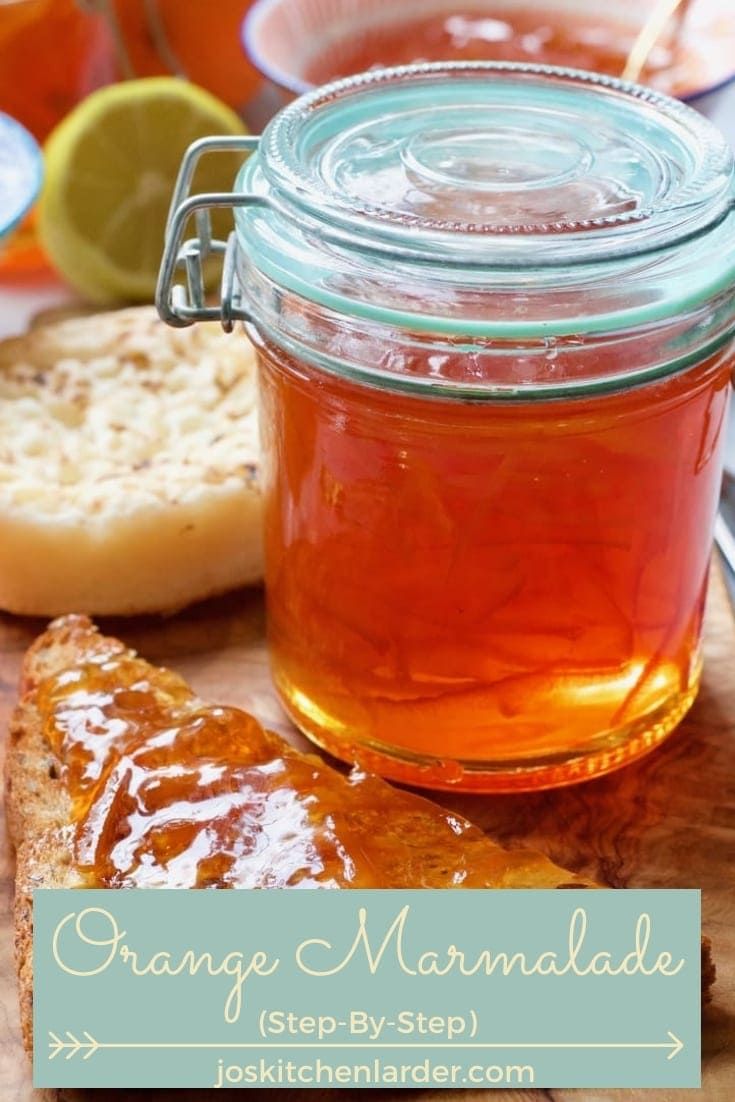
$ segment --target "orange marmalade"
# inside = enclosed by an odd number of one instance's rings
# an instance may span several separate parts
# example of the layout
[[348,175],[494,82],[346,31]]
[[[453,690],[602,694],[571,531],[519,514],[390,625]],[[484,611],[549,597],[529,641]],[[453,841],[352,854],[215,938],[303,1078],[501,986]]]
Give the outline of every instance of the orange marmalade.
[[300,753],[238,709],[205,705],[173,672],[151,666],[115,641],[99,635],[83,617],[68,617],[53,624],[48,635],[70,637],[76,660],[40,682],[35,697],[46,737],[59,762],[75,828],[74,859],[87,886],[196,888],[263,887],[334,888],[365,887],[586,887],[587,882],[554,866],[546,857],[529,851],[505,852],[464,819],[411,794],[394,790],[378,778],[355,773],[347,778],[314,757]]
[[[222,304],[225,323],[244,317],[260,358],[269,640],[275,684],[291,717],[311,739],[337,756],[406,783],[484,791],[531,789],[588,779],[631,761],[659,744],[692,705],[701,673],[700,639],[735,336],[735,162],[724,138],[694,111],[664,96],[602,76],[528,65],[454,62],[372,71],[313,91],[275,117],[236,180],[229,265],[238,283]],[[212,314],[165,290],[174,245],[169,240],[159,310],[176,325]]]
[[709,538],[720,484],[721,446],[734,357],[730,351],[665,382],[603,397],[494,407],[373,392],[346,380],[324,377],[266,351],[261,355],[266,452],[278,460],[269,476],[266,536],[270,639],[275,680],[290,713],[303,730],[330,751],[408,782],[487,787],[489,769],[520,770],[519,784],[581,779],[637,757],[663,738],[691,705],[700,677],[699,645],[710,552]]
[[[302,76],[314,86],[376,66],[391,66],[434,60],[483,60],[528,62],[584,69],[620,77],[639,30],[590,5],[590,11],[565,11],[553,7],[506,5],[501,2],[488,12],[454,6],[426,15],[406,15],[398,25],[391,21],[372,24],[330,43],[327,52],[314,54],[307,62]],[[650,54],[640,80],[673,94],[708,81],[704,58],[697,59],[674,38],[657,44]]]

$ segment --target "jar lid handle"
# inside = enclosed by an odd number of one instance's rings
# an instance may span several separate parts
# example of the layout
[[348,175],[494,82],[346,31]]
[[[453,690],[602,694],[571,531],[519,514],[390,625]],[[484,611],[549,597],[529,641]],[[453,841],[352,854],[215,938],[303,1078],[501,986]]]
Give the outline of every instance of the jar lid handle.
[[[173,193],[166,227],[164,247],[155,298],[158,313],[166,323],[175,327],[185,327],[202,320],[220,320],[225,331],[230,332],[236,320],[250,320],[250,315],[243,305],[236,279],[234,258],[235,236],[232,232],[226,242],[212,236],[211,211],[217,209],[265,205],[259,197],[244,193],[222,192],[191,194],[192,181],[199,161],[205,154],[239,152],[249,154],[256,150],[260,139],[256,136],[217,136],[200,139],[192,144],[184,155]],[[212,255],[223,256],[220,304],[208,305],[205,296],[204,263]],[[196,224],[196,236],[184,240],[184,234],[192,215]],[[176,280],[180,271],[186,275],[186,284]]]

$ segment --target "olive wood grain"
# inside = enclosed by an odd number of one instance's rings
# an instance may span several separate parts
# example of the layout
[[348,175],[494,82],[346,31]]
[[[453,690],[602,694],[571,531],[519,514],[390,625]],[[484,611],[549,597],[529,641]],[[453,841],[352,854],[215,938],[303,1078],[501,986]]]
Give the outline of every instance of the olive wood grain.
[[[713,1004],[705,1011],[703,1033],[703,1085],[700,1091],[645,1091],[645,1102],[700,1099],[704,1102],[732,1102],[735,1094],[735,624],[721,578],[713,576],[706,623],[704,680],[697,703],[678,731],[652,755],[608,777],[563,790],[522,796],[484,797],[439,796],[439,801],[456,807],[507,845],[529,844],[548,853],[558,863],[616,887],[702,887],[704,930],[712,939],[718,975]],[[204,698],[248,708],[269,726],[302,743],[279,707],[270,684],[263,632],[262,594],[249,591],[211,602],[170,618],[103,622],[104,630],[117,634],[152,660],[168,664],[184,675]],[[200,1102],[220,1096],[209,1091],[91,1091],[87,1093],[32,1090],[29,1066],[20,1043],[12,952],[11,911],[13,860],[4,837],[0,843],[0,1102],[115,1102],[134,1093],[136,1102]],[[22,653],[43,626],[40,622],[0,616],[0,730],[5,731],[15,696]],[[497,1102],[633,1102],[643,1096],[638,1090],[538,1090],[534,1091],[456,1091],[461,1102],[471,1102],[480,1095]],[[392,1096],[407,1100],[456,1092],[335,1090],[308,1092],[308,1102],[380,1102]],[[268,1091],[273,1102],[305,1102],[302,1091]]]

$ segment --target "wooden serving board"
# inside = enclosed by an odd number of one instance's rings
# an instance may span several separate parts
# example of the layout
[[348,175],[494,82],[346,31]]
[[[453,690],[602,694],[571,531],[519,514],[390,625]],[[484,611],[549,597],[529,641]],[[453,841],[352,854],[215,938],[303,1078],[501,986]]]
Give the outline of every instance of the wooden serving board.
[[[701,887],[703,891],[703,929],[712,939],[718,974],[713,1005],[705,1012],[703,1031],[703,1088],[699,1091],[560,1090],[456,1092],[457,1099],[469,1102],[481,1093],[489,1100],[584,1102],[644,1099],[659,1102],[696,1097],[711,1102],[735,1102],[735,624],[721,578],[713,577],[706,626],[704,682],[698,700],[676,734],[650,756],[606,778],[547,793],[497,797],[465,797],[440,794],[439,801],[462,812],[508,846],[528,844],[544,851],[556,862],[614,887]],[[221,703],[240,705],[296,742],[300,739],[279,708],[270,683],[264,639],[262,595],[250,590],[206,604],[172,618],[106,622],[102,626],[139,649],[149,659],[172,666],[190,680],[201,695]],[[64,1093],[32,1091],[29,1065],[20,1043],[12,952],[12,855],[4,838],[0,842],[0,1102],[63,1102]],[[0,615],[0,731],[4,731],[16,696],[17,678],[23,651],[42,627],[41,622]],[[268,1091],[269,1100],[343,1102],[358,1095],[371,1102],[399,1096],[405,1102],[430,1093],[434,1099],[455,1092],[321,1091]],[[89,1100],[111,1102],[122,1099],[187,1102],[221,1097],[213,1091],[89,1091]]]

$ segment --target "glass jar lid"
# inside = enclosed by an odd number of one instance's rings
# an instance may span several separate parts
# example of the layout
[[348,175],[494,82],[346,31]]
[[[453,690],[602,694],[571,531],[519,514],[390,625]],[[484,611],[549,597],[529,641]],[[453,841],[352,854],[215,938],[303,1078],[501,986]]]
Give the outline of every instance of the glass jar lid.
[[616,334],[714,309],[718,322],[707,334],[721,343],[735,328],[735,168],[731,149],[716,128],[689,107],[651,90],[598,75],[543,66],[477,62],[429,64],[374,71],[331,84],[300,98],[275,117],[237,179],[236,189],[257,201],[236,211],[240,276],[256,322],[268,327],[268,296],[287,293],[343,319],[452,340],[529,341]]
[[669,246],[718,221],[733,204],[732,155],[721,135],[697,113],[647,89],[588,74],[511,64],[447,63],[373,72],[317,90],[278,115],[261,142],[263,173],[270,186],[311,217],[326,219],[368,245],[377,237],[434,256],[439,250],[490,265],[532,250],[535,264],[607,258]]

